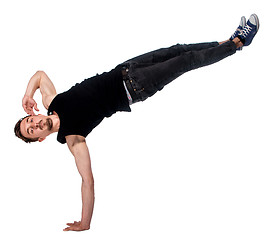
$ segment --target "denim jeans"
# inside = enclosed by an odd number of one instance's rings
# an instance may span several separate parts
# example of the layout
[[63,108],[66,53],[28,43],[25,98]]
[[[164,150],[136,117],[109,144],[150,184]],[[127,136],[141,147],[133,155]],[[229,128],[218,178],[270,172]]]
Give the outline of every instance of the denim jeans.
[[216,42],[193,44],[185,45],[187,44],[179,44],[166,48],[159,49],[139,56],[131,59],[121,64],[127,72],[127,76],[125,79],[126,86],[132,98],[132,102],[135,103],[139,101],[143,101],[157,92],[163,89],[163,87],[184,73],[188,71],[212,64],[221,60],[235,53],[236,51],[236,46],[233,41],[229,41],[220,45]]

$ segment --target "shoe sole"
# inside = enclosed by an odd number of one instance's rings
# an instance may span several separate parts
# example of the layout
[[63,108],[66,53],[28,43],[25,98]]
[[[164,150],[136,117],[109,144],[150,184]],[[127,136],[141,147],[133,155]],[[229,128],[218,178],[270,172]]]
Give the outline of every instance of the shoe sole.
[[259,19],[257,15],[256,14],[252,14],[252,15],[255,19],[256,24],[257,28],[256,34],[258,31],[260,26],[259,21]]
[[[241,19],[242,25],[239,25],[243,28],[241,30],[244,28],[247,23],[246,20],[245,16],[242,16]],[[243,49],[243,47],[241,47],[237,48],[238,51],[242,51]]]
[[241,20],[243,24],[241,27],[244,28],[246,24],[246,19],[243,15],[243,17],[241,17]]

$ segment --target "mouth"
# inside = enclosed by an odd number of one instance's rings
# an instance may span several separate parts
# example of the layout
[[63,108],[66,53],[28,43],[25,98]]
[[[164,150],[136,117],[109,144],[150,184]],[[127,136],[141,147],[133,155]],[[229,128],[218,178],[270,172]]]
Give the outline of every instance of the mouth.
[[51,130],[53,126],[53,123],[51,119],[49,118],[47,118],[45,124],[43,123],[43,119],[42,121],[41,119],[38,125],[39,129],[42,130],[43,130],[44,124],[45,126],[46,125],[48,130]]
[[48,130],[51,130],[53,126],[53,123],[51,119],[49,118],[47,118],[46,121],[46,123]]
[[41,131],[42,129],[43,131],[43,125],[42,120],[41,120],[38,125]]

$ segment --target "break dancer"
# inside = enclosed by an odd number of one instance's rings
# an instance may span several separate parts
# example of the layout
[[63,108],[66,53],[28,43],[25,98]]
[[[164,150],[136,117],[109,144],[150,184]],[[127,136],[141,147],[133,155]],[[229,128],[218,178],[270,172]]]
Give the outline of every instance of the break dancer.
[[[81,221],[70,223],[64,230],[80,231],[89,230],[94,206],[94,183],[89,152],[85,139],[90,132],[105,118],[109,117],[118,111],[131,111],[130,105],[145,100],[150,97],[169,83],[186,72],[195,69],[215,63],[235,53],[251,43],[259,28],[259,21],[257,15],[252,14],[246,24],[245,16],[241,18],[240,24],[232,36],[227,41],[193,44],[179,44],[147,53],[129,60],[117,66],[111,71],[87,79],[62,93],[57,94],[53,83],[43,71],[36,72],[29,81],[22,103],[23,108],[28,115],[17,122],[14,129],[16,136],[28,143],[37,141],[41,142],[50,134],[58,132],[57,139],[62,144],[66,143],[76,162],[77,167],[82,179],[82,208]],[[37,104],[33,98],[34,94],[37,89],[41,91],[43,105],[48,111],[48,116],[34,114],[33,109],[38,111]]]

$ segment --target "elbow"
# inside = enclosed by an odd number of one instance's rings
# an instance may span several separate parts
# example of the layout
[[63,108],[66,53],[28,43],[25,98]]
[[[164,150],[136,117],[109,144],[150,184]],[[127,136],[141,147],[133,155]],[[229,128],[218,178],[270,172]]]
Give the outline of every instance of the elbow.
[[41,79],[43,75],[47,75],[46,74],[44,71],[40,70],[39,69],[36,73],[39,77]]
[[43,75],[45,74],[44,71],[38,70],[35,75],[36,75],[38,80],[39,80],[39,84],[40,86],[40,82],[41,80]]
[[89,177],[91,178],[82,178],[82,184],[87,187],[90,188],[94,188],[94,181],[93,177]]

